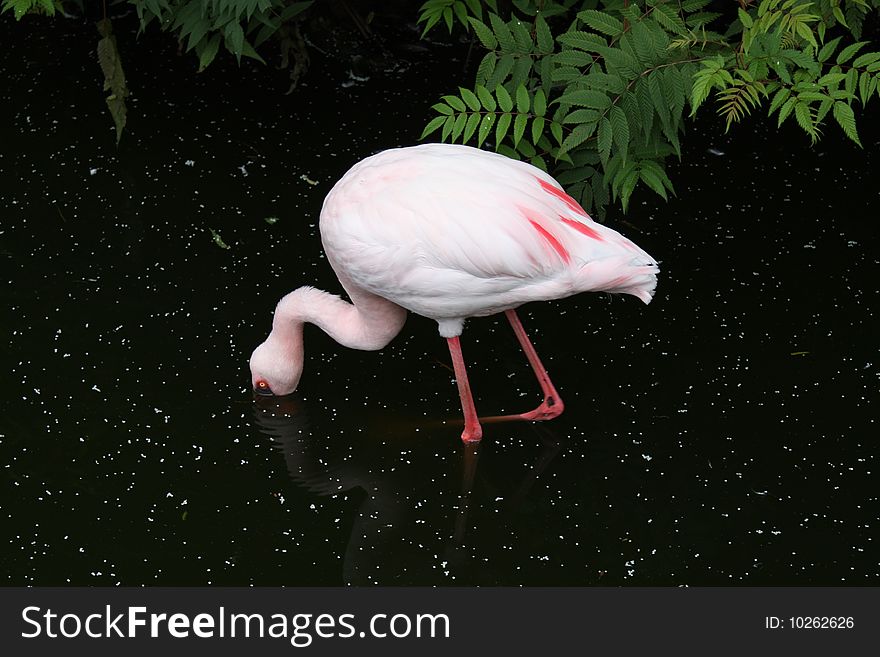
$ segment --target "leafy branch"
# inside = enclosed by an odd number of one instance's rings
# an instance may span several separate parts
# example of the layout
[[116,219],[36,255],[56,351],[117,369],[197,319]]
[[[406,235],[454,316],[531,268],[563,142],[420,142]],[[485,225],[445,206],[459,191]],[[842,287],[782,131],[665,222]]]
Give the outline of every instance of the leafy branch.
[[[863,106],[878,92],[880,57],[866,41],[846,42],[861,31],[864,15],[880,6],[880,0],[741,0],[737,16],[726,28],[714,29],[722,14],[711,11],[710,0],[633,0],[623,5],[617,0],[595,2],[514,0],[514,7],[504,19],[495,7],[468,2],[457,23],[449,20],[446,26],[469,26],[485,52],[476,71],[474,86],[442,97],[421,138],[439,131],[439,139],[485,146],[551,171],[583,205],[602,217],[609,201],[619,202],[625,211],[634,191],[641,183],[665,199],[674,188],[663,167],[668,155],[680,155],[686,105],[691,117],[709,100],[715,103],[727,130],[767,103],[781,125],[791,115],[813,141],[819,139],[830,114],[850,139],[859,145],[855,106]],[[436,0],[423,4],[423,11],[454,6],[454,2]],[[826,41],[828,30],[848,30]]]

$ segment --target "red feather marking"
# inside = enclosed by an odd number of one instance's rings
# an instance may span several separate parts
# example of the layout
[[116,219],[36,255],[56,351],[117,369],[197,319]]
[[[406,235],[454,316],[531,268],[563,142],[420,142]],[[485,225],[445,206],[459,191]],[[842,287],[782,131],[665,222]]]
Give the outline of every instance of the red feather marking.
[[570,254],[560,242],[557,238],[535,221],[529,218],[529,221],[535,230],[544,238],[563,260],[566,264],[570,262]]
[[544,190],[566,204],[572,211],[584,216],[590,217],[579,204],[570,196],[562,190],[557,188],[551,184],[541,179],[536,177],[536,179]]
[[560,216],[560,220],[569,226],[589,237],[598,241],[603,241],[604,239],[598,232],[585,224],[565,217]]

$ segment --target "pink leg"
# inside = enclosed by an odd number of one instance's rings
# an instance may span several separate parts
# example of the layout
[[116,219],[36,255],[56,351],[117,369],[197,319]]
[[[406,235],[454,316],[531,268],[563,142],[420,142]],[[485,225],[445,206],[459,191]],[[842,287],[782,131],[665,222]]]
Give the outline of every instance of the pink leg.
[[462,354],[459,337],[447,338],[460,396],[465,425],[462,435],[462,440],[467,443],[481,441],[482,431],[475,407]]
[[526,413],[482,418],[482,422],[493,422],[511,420],[548,420],[558,416],[564,411],[564,405],[558,393],[552,383],[546,371],[514,310],[509,310],[505,313],[521,346],[527,357],[544,395],[544,401],[539,407]]

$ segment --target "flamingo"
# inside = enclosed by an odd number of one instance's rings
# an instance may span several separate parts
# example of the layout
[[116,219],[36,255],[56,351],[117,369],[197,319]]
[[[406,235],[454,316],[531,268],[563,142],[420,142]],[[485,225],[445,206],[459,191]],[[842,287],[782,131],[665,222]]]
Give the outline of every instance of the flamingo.
[[343,346],[364,350],[381,350],[402,330],[408,310],[436,321],[449,347],[464,418],[463,442],[478,442],[483,434],[467,375],[460,340],[466,318],[505,313],[542,389],[544,401],[532,411],[482,420],[546,420],[557,417],[565,407],[514,310],[525,302],[563,298],[585,291],[628,293],[649,304],[656,288],[658,265],[646,252],[614,230],[594,221],[552,176],[531,165],[501,155],[461,145],[425,144],[383,151],[356,163],[334,186],[325,199],[320,216],[320,231],[326,256],[351,302],[309,286],[299,287],[277,303],[270,334],[249,358],[253,391],[263,395],[287,395],[297,389],[304,366],[303,323],[314,323]]

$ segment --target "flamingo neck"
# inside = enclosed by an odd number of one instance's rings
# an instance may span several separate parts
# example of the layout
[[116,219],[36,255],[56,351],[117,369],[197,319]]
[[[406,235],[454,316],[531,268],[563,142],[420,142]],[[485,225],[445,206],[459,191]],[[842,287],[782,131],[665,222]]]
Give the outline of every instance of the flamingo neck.
[[276,308],[273,322],[272,337],[277,340],[296,357],[302,358],[302,325],[307,322],[318,326],[337,342],[346,347],[363,350],[377,350],[382,348],[399,333],[405,320],[406,311],[392,302],[362,290],[356,290],[347,285],[347,289],[354,303],[346,302],[338,296],[310,287],[302,287],[283,297]]

